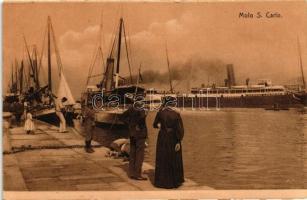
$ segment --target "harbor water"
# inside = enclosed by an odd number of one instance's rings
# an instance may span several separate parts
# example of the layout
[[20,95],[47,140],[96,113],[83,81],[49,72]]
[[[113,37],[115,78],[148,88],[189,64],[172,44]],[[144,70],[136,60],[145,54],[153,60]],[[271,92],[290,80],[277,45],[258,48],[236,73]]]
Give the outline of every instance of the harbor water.
[[[288,111],[267,111],[263,109],[222,109],[218,111],[216,110],[202,111],[198,110],[194,111],[190,110],[181,111],[181,115],[184,123],[185,133],[183,144],[183,155],[185,171],[185,177],[191,179],[200,185],[204,185],[218,189],[274,189],[297,188],[295,189],[307,188],[307,115],[296,109],[292,109]],[[110,128],[95,128],[94,139],[99,142],[108,146],[114,139],[128,136],[127,131]],[[151,128],[156,112],[150,112],[147,118],[147,122],[149,131],[149,145],[146,151],[146,156],[145,161],[153,165],[155,164],[155,150],[158,130]]]

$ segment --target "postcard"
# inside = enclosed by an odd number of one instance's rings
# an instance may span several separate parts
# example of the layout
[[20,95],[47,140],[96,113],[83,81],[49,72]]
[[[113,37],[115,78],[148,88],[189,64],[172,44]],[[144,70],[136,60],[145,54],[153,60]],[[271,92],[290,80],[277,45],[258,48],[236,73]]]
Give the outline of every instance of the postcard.
[[85,1],[5,1],[2,5],[2,72],[3,190],[4,199],[171,199],[307,199],[307,145],[306,141],[307,131],[307,37],[307,6],[306,1]]

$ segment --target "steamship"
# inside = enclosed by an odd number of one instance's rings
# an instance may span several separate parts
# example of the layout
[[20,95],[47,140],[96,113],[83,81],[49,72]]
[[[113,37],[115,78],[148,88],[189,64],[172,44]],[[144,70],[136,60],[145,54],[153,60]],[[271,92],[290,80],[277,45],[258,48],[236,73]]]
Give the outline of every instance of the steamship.
[[227,79],[225,79],[225,86],[221,87],[217,86],[208,87],[192,88],[189,94],[183,94],[177,96],[177,106],[180,107],[195,107],[193,108],[201,107],[201,108],[205,107],[209,108],[210,107],[220,108],[231,107],[258,108],[264,108],[268,109],[277,107],[281,109],[292,107],[297,107],[300,105],[300,101],[296,98],[294,96],[292,92],[288,90],[283,86],[279,85],[273,85],[270,79],[265,79],[259,80],[257,84],[251,85],[249,83],[249,79],[247,79],[245,85],[236,85],[235,80],[233,65],[229,64],[227,67]]
[[[145,96],[145,89],[137,84],[132,83],[132,79],[130,62],[129,53],[126,51],[127,61],[130,73],[130,81],[120,76],[122,39],[124,39],[125,48],[128,52],[127,42],[127,38],[123,18],[120,18],[118,30],[118,34],[114,36],[114,39],[112,43],[112,47],[106,60],[106,67],[102,75],[101,82],[93,86],[88,85],[90,79],[96,76],[91,74],[92,70],[91,68],[88,77],[86,91],[82,93],[81,104],[84,110],[90,109],[90,110],[94,111],[95,124],[98,126],[104,125],[119,126],[123,126],[124,124],[119,118],[128,107],[129,105],[133,104],[134,100],[137,96]],[[102,53],[101,46],[98,47],[98,53]],[[102,29],[99,30],[102,32]]]

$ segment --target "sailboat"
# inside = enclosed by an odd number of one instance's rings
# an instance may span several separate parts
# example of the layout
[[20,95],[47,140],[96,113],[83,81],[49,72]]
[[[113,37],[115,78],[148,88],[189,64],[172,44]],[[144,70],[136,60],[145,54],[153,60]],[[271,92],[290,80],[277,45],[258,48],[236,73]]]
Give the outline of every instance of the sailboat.
[[23,61],[21,61],[20,67],[17,60],[15,60],[15,64],[12,64],[11,70],[11,74],[10,79],[8,86],[7,91],[3,96],[3,111],[6,112],[10,112],[11,110],[11,104],[19,100],[21,95],[23,91],[24,69]]
[[[30,63],[33,74],[31,76],[34,80],[35,84],[35,88],[31,95],[35,95],[38,97],[37,100],[38,102],[34,105],[32,105],[30,109],[32,112],[34,117],[38,119],[49,123],[58,124],[59,120],[55,112],[55,97],[59,99],[66,97],[67,101],[65,105],[68,109],[65,117],[73,115],[73,106],[75,102],[63,72],[63,68],[58,48],[55,41],[55,36],[53,28],[50,17],[48,15],[47,26],[47,47],[48,83],[45,87],[41,87],[39,79],[39,72],[42,67],[42,63],[43,51],[41,57],[39,63],[35,52],[34,58],[28,53]],[[58,74],[59,82],[57,91],[55,93],[52,79],[52,75],[51,44],[52,40],[56,56],[59,73]],[[42,102],[43,97],[50,99],[46,102]],[[71,120],[73,119],[66,118],[66,120]]]
[[[126,110],[129,105],[133,103],[133,99],[138,96],[144,96],[145,89],[137,85],[133,84],[131,72],[130,60],[128,51],[127,40],[124,22],[123,18],[121,17],[119,22],[118,33],[114,38],[109,55],[106,61],[106,67],[104,71],[102,79],[98,85],[92,86],[87,86],[86,91],[82,95],[82,107],[85,107],[87,109],[91,109],[95,111],[95,123],[98,125],[123,125],[123,123],[119,120],[119,116]],[[130,79],[129,81],[125,78],[120,76],[121,51],[122,45],[122,39],[124,39],[125,48],[130,75]],[[98,51],[102,52],[101,50],[101,46],[99,46]],[[89,73],[89,79],[92,75]],[[90,68],[89,72],[93,71]]]

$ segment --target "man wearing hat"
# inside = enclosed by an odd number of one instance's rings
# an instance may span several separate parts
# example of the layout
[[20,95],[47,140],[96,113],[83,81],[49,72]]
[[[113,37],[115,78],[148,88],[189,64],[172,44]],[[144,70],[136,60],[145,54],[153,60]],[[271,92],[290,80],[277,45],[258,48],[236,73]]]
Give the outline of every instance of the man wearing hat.
[[146,114],[144,107],[144,105],[142,101],[134,101],[134,104],[130,106],[128,110],[127,110],[122,114],[120,118],[124,123],[128,125],[130,137],[130,142],[129,165],[129,174],[130,178],[138,180],[147,180],[147,178],[142,176],[142,166],[144,158],[145,145],[145,141],[147,137]]
[[85,107],[82,111],[82,115],[84,118],[84,120],[82,121],[85,128],[85,146],[84,148],[87,153],[93,153],[94,151],[94,149],[92,147],[92,142],[93,136],[95,129],[95,113],[94,109],[92,109]]

